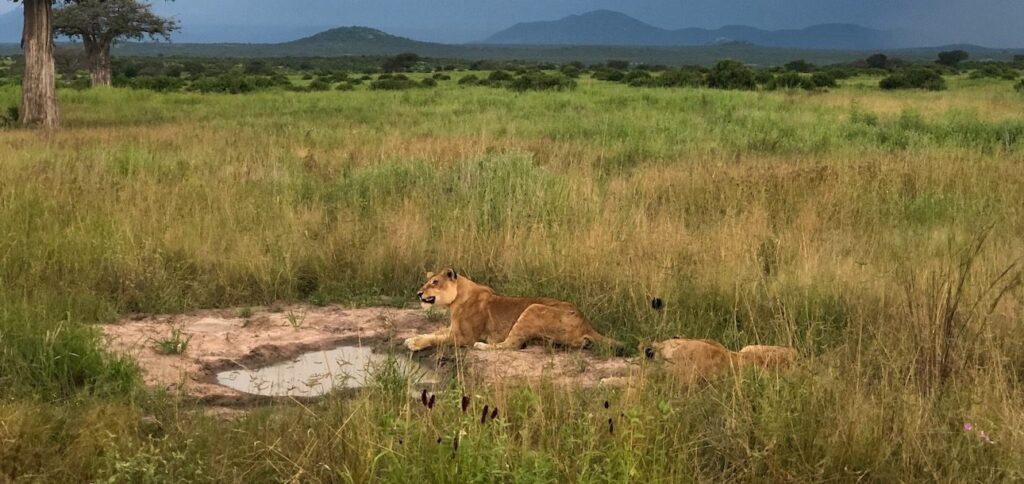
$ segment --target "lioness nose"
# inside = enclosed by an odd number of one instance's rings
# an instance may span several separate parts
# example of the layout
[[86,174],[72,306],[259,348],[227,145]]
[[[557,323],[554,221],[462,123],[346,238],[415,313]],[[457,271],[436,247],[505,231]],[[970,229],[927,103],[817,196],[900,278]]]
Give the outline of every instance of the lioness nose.
[[649,347],[648,347],[644,349],[645,358],[649,359],[653,359],[655,355],[655,353],[653,349]]
[[422,290],[421,292],[420,290],[418,293],[417,291],[417,296],[421,298],[422,298],[423,294]]

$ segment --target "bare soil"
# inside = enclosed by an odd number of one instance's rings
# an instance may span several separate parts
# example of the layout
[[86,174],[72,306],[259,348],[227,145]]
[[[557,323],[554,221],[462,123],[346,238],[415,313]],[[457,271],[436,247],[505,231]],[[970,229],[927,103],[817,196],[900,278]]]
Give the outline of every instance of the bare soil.
[[[220,371],[238,368],[256,368],[288,360],[307,352],[329,350],[343,345],[370,346],[381,351],[408,352],[400,345],[408,337],[438,330],[446,322],[428,319],[427,313],[417,309],[324,307],[294,305],[276,308],[257,307],[247,311],[236,309],[207,310],[175,315],[134,315],[102,328],[109,348],[115,352],[132,356],[140,365],[147,385],[208,404],[220,406],[242,406],[268,399],[236,391],[216,383],[215,376]],[[441,373],[464,379],[469,384],[496,386],[521,383],[532,384],[549,379],[553,384],[589,387],[604,384],[621,385],[634,367],[624,358],[601,358],[585,351],[563,351],[538,345],[519,351],[460,350],[456,355],[449,350],[421,352],[415,358]],[[176,328],[190,341],[182,354],[162,354],[156,350],[156,341],[168,338]]]

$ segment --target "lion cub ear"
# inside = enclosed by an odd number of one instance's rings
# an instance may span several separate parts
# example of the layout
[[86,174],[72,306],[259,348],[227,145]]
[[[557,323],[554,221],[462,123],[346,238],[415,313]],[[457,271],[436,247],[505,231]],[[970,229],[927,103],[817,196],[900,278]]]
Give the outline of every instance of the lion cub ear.
[[446,274],[449,279],[456,280],[458,276],[458,275],[453,269],[448,269]]
[[435,274],[436,273],[432,272],[428,271],[427,273],[426,271],[426,278],[429,279],[433,278]]

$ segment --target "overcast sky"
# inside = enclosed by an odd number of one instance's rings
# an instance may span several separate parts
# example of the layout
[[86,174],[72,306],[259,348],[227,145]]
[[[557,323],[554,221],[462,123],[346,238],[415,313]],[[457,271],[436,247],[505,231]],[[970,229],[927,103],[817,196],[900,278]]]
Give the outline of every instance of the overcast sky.
[[[770,29],[795,28],[826,22],[855,23],[870,27],[918,32],[930,43],[941,44],[968,42],[997,47],[1024,47],[1024,0],[570,0],[177,0],[172,2],[154,1],[159,12],[179,17],[184,28],[180,41],[187,41],[190,36],[218,36],[212,40],[265,41],[290,40],[279,37],[336,26],[365,25],[421,40],[460,42],[478,40],[518,22],[553,19],[597,9],[617,10],[657,26],[667,28],[700,27],[712,28],[732,24],[741,24]],[[10,10],[15,5],[9,0],[0,0],[0,12]],[[241,26],[223,30],[222,26]]]

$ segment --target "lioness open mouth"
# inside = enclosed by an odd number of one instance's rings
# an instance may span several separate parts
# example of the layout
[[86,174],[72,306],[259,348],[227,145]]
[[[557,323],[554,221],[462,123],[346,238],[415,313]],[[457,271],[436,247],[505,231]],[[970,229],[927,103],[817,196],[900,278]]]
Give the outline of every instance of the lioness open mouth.
[[431,297],[423,298],[421,298],[421,301],[424,303],[430,304],[434,304],[436,300],[436,297],[432,296]]

